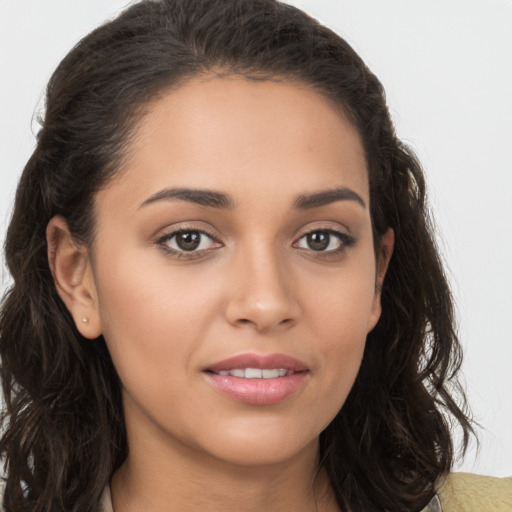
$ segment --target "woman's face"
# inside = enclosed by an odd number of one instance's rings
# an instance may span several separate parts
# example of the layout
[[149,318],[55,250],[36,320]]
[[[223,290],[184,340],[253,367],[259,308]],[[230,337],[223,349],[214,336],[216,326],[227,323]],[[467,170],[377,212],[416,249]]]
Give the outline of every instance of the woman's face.
[[139,446],[150,452],[187,452],[243,464],[273,463],[316,451],[318,436],[342,407],[360,367],[366,336],[379,319],[380,307],[376,284],[384,272],[376,269],[369,206],[369,189],[364,152],[358,133],[329,101],[302,85],[276,81],[256,82],[237,77],[196,79],[158,99],[138,128],[124,169],[95,199],[97,229],[93,246],[90,323],[81,327],[90,335],[94,325],[103,334],[124,388],[125,413],[132,453]]

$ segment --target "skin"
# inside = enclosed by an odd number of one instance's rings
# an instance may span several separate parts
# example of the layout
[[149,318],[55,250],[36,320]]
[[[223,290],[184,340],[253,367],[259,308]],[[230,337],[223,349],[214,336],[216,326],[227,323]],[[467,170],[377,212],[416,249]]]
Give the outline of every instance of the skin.
[[[96,233],[92,247],[83,247],[73,241],[64,219],[55,217],[48,228],[50,262],[56,285],[83,336],[93,339],[103,334],[124,387],[124,404],[130,451],[128,459],[111,480],[114,511],[242,510],[246,511],[337,510],[325,474],[317,472],[319,435],[342,407],[360,367],[367,333],[374,327],[381,313],[379,292],[394,242],[391,230],[382,237],[383,260],[376,262],[372,237],[367,170],[362,143],[356,130],[328,100],[302,85],[285,81],[253,82],[240,77],[217,78],[199,77],[157,99],[137,128],[124,169],[95,198]],[[275,405],[252,405],[224,396],[207,381],[203,370],[215,362],[244,353],[289,355],[308,364],[307,378],[296,393]],[[208,207],[178,198],[147,201],[161,191],[175,187],[218,191],[229,196],[233,208]],[[293,205],[301,195],[344,188],[356,195],[314,207],[297,209]],[[213,237],[202,235],[199,251],[170,253],[168,249],[180,250],[173,233],[176,229],[205,230]],[[310,244],[306,233],[331,230],[326,251]]]

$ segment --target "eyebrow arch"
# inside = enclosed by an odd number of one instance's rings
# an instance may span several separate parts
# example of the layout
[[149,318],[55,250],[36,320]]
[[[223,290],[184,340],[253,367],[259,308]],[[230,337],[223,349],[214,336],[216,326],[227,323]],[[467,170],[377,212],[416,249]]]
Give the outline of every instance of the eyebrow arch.
[[174,200],[174,199],[186,201],[209,207],[217,208],[230,209],[234,208],[234,203],[230,197],[223,193],[209,190],[182,188],[171,188],[162,190],[151,196],[142,203],[141,207],[163,200]]
[[356,202],[364,208],[366,208],[365,202],[359,194],[349,188],[343,187],[338,187],[336,188],[305,195],[300,195],[295,201],[292,208],[299,210],[303,210],[323,206],[338,201],[350,200]]
[[[227,209],[233,209],[235,205],[233,200],[227,195],[221,192],[209,190],[182,188],[168,188],[160,191],[151,196],[142,203],[141,208],[153,203],[166,200],[182,200],[208,207]],[[293,205],[293,209],[298,210],[303,210],[323,206],[337,201],[350,200],[354,201],[366,208],[365,201],[354,191],[345,187],[339,187],[332,189],[298,196]]]

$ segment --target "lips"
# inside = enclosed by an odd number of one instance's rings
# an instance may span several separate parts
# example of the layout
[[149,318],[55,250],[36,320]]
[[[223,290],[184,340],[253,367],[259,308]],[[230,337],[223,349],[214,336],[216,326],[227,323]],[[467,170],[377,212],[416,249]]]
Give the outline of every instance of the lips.
[[306,364],[292,357],[282,354],[275,354],[264,356],[253,354],[243,354],[216,363],[206,368],[203,372],[208,383],[214,387],[220,393],[234,400],[254,405],[269,405],[278,403],[285,400],[300,391],[305,384],[309,376],[309,369]]
[[308,371],[308,366],[304,363],[292,357],[282,354],[274,354],[263,356],[252,354],[243,354],[216,363],[208,367],[206,371],[211,371],[217,373],[221,371],[227,371],[235,369],[257,368],[260,369],[283,369],[294,372]]
[[271,378],[275,378],[284,377],[292,374],[292,371],[280,368],[271,369],[249,368],[239,368],[241,369],[222,370],[218,372],[214,372],[218,375],[225,376],[230,375],[234,377],[246,378],[247,379],[262,378],[266,379]]

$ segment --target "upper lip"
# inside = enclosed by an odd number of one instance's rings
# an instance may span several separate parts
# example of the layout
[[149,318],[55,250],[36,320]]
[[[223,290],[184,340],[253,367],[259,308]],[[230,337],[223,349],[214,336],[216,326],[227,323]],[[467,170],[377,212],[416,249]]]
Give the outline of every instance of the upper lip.
[[308,366],[303,362],[288,355],[276,353],[277,354],[261,355],[248,353],[235,356],[215,363],[204,369],[207,371],[218,372],[227,370],[248,368],[269,369],[284,369],[296,372],[305,371],[309,370]]

